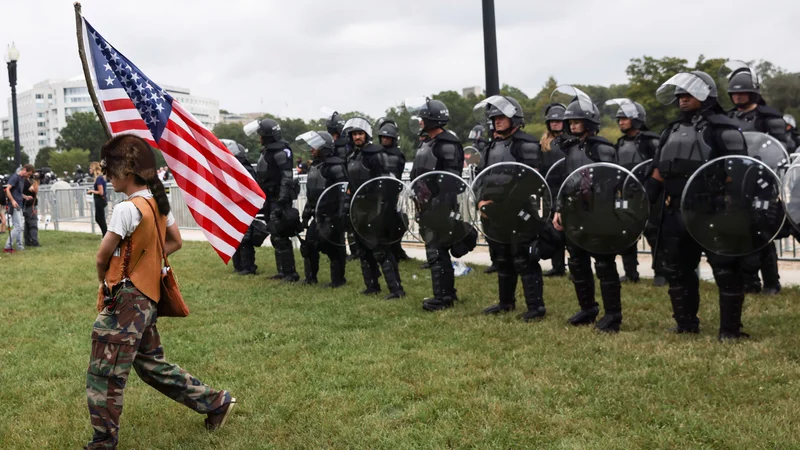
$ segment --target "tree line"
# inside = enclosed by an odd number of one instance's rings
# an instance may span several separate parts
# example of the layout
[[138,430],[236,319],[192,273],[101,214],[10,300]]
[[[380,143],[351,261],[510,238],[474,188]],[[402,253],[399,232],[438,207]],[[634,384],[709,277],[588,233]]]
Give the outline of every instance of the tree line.
[[[620,136],[612,110],[603,107],[605,101],[614,98],[627,97],[642,104],[646,110],[649,129],[659,132],[678,116],[676,105],[661,105],[654,95],[658,87],[676,73],[694,70],[703,70],[716,79],[719,69],[728,60],[724,58],[707,59],[702,55],[692,64],[683,58],[667,57],[659,59],[648,56],[632,59],[626,69],[627,83],[607,86],[597,85],[573,85],[588,94],[603,113],[600,134],[614,142]],[[106,140],[102,127],[94,113],[76,113],[67,118],[67,123],[56,142],[56,147],[47,147],[40,150],[34,164],[38,167],[50,166],[58,175],[65,171],[72,172],[78,163],[86,169],[90,161],[99,160],[100,149]],[[800,73],[793,73],[764,60],[751,63],[762,78],[762,95],[770,106],[800,119]],[[504,85],[500,94],[512,96],[519,101],[524,111],[527,133],[537,136],[544,134],[543,111],[551,101],[550,96],[559,84],[570,83],[550,76],[536,95],[530,96],[514,86]],[[466,145],[469,132],[477,123],[472,114],[473,107],[485,97],[479,96],[464,97],[454,90],[448,90],[433,94],[431,98],[443,101],[448,107],[451,117],[449,127]],[[400,133],[400,147],[409,159],[413,158],[417,137],[409,127],[410,114],[400,105],[386,109],[384,116],[397,122]],[[217,137],[235,140],[249,149],[248,158],[251,162],[257,162],[260,146],[257,136],[246,137],[239,123],[218,123],[212,131]],[[266,113],[261,118],[274,118],[281,126],[283,138],[291,144],[298,135],[310,130],[325,130],[325,118],[307,121],[299,118],[282,118]],[[0,143],[0,172],[10,173],[14,162],[6,160],[10,141]],[[727,95],[725,82],[717,81],[720,102],[727,109],[732,107]],[[377,119],[357,111],[340,112],[346,118],[362,116],[374,124]],[[161,152],[155,151],[159,166],[166,166]],[[308,159],[310,155],[295,149],[298,157]],[[10,148],[13,157],[13,142]]]

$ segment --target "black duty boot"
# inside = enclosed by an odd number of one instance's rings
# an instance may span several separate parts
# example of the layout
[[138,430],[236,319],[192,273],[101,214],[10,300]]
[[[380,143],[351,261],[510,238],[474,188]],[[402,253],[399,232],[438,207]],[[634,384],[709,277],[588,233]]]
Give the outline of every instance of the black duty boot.
[[483,273],[488,274],[496,273],[498,269],[494,264],[491,264],[491,265],[485,268],[483,272]]
[[638,273],[639,272],[627,272],[626,270],[626,274],[618,278],[621,283],[625,283],[629,282],[632,283],[636,283],[640,282],[640,277]]
[[443,271],[440,269],[431,271],[434,297],[424,299],[422,306],[424,310],[433,312],[448,309],[454,306],[456,298],[453,286],[454,283],[453,274]]
[[594,323],[599,312],[599,308],[597,303],[594,298],[595,294],[595,287],[594,280],[589,279],[587,280],[577,280],[573,281],[579,305],[581,310],[568,319],[568,322],[574,326],[587,325]]
[[288,249],[281,251],[280,255],[281,257],[281,265],[284,276],[282,279],[282,281],[291,283],[299,281],[300,277],[295,268],[295,264],[294,253],[290,246]]
[[529,274],[525,274],[521,276],[522,285],[526,304],[528,311],[521,315],[521,319],[526,322],[532,321],[544,317],[546,313],[543,298],[543,283],[540,272]]
[[331,282],[325,285],[324,287],[329,288],[337,288],[342,286],[346,284],[345,272],[346,262],[346,256],[343,255],[339,258],[333,258],[330,260],[330,264]]
[[381,264],[381,268],[390,293],[384,298],[387,300],[405,297],[406,294],[399,279],[399,272],[397,269],[397,264],[393,256],[388,256]]
[[304,258],[304,271],[305,279],[300,283],[306,285],[316,285],[318,282],[317,278],[317,274],[319,269],[319,259],[318,254],[316,258],[312,257]]
[[673,317],[676,321],[676,325],[670,328],[669,331],[678,334],[697,334],[700,332],[699,327],[699,321],[692,315],[692,306],[686,288],[682,286],[673,286],[668,289],[673,311]]
[[741,321],[742,311],[744,299],[744,295],[736,293],[721,293],[719,297],[720,309],[720,326],[718,338],[721,341],[737,340],[743,338],[750,338],[748,334],[741,331],[742,326]]
[[553,267],[553,268],[549,270],[544,272],[543,275],[545,277],[562,277],[566,275],[566,270],[563,268],[559,269],[555,267]]
[[666,286],[668,283],[666,277],[657,273],[656,273],[653,280],[653,286],[659,287]]
[[366,289],[361,292],[364,295],[371,295],[375,294],[380,293],[381,289],[379,284],[377,275],[373,269],[369,261],[365,258],[361,258],[360,260],[362,272],[362,276],[366,287]]
[[621,303],[621,287],[618,281],[601,281],[600,285],[605,315],[594,325],[596,329],[602,332],[611,333],[619,332],[622,320]]
[[764,295],[778,295],[781,290],[780,278],[778,268],[778,259],[774,243],[768,246],[762,251],[763,253],[761,264],[761,271],[763,278],[763,289],[761,293]]
[[499,303],[490,306],[483,310],[483,314],[497,314],[503,312],[509,312],[515,310],[515,293],[517,281],[517,275],[504,273],[502,274],[498,274],[498,287]]
[[268,278],[274,280],[281,280],[285,277],[282,265],[282,260],[279,251],[273,247],[276,264],[277,271],[279,272],[275,275]]

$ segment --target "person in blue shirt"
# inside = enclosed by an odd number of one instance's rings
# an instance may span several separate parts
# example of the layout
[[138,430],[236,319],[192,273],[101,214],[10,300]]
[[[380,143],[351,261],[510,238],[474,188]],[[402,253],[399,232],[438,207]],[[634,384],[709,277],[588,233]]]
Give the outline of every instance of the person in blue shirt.
[[94,178],[94,182],[93,189],[88,191],[89,194],[93,194],[93,198],[95,207],[95,220],[100,228],[102,236],[105,236],[107,229],[106,218],[107,194],[107,186],[106,181],[102,174],[101,165],[97,162],[92,162],[90,165],[90,173]]

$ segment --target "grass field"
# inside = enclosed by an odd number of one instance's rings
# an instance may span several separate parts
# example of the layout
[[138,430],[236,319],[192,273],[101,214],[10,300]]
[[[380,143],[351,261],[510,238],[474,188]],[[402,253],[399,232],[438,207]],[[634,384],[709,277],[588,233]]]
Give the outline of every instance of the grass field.
[[[622,333],[610,336],[566,326],[566,318],[577,309],[573,290],[566,278],[544,283],[548,315],[541,323],[522,323],[512,314],[488,318],[479,312],[496,298],[496,278],[476,271],[456,281],[462,301],[451,312],[423,313],[419,300],[430,292],[429,275],[414,262],[401,265],[408,297],[394,302],[357,294],[363,287],[357,263],[348,265],[348,286],[335,291],[276,283],[265,278],[275,270],[270,248],[258,249],[259,276],[240,278],[222,263],[207,243],[188,243],[172,260],[192,312],[189,318],[158,321],[167,356],[210,385],[229,390],[241,401],[225,428],[211,435],[203,429],[203,417],[159,394],[132,374],[126,393],[120,449],[387,448],[594,448],[598,449],[707,448],[800,448],[800,342],[796,332],[800,317],[800,298],[796,289],[785,289],[779,297],[748,296],[744,322],[754,339],[734,345],[716,342],[718,316],[715,287],[702,284],[701,336],[673,336],[664,331],[672,324],[667,292],[644,284],[623,287],[624,324]],[[0,449],[80,449],[91,434],[84,387],[95,301],[94,256],[99,239],[85,234],[42,232],[42,248],[0,258]],[[321,282],[328,282],[327,263],[323,263]]]

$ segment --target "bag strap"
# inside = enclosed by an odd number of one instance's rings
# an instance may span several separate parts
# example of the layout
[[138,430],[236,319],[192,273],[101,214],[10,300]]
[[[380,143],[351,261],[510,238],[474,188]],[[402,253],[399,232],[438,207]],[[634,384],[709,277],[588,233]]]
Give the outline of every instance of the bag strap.
[[169,267],[169,265],[166,252],[165,251],[163,238],[161,234],[160,228],[158,225],[157,216],[155,210],[150,202],[146,201],[151,210],[153,214],[154,220],[154,226],[156,229],[158,236],[158,243],[161,250],[162,256],[164,263],[165,267]]

